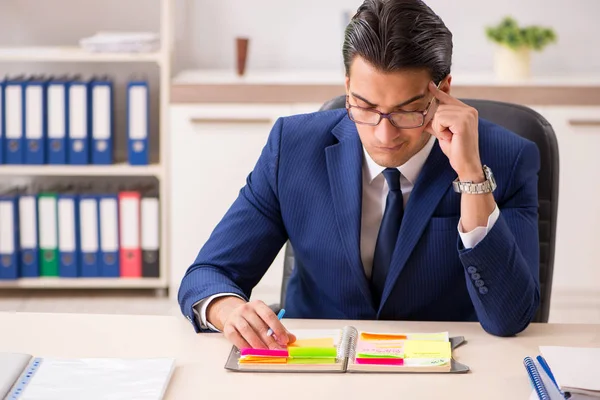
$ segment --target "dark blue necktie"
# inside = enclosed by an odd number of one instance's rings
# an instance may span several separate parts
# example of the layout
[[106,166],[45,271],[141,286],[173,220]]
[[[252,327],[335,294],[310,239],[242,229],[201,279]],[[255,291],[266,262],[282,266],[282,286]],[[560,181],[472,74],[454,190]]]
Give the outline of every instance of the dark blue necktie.
[[376,306],[378,307],[382,296],[385,283],[389,270],[403,215],[403,200],[402,193],[400,189],[400,173],[398,169],[394,168],[386,168],[383,173],[389,188],[389,192],[387,196],[385,209],[377,239],[374,256],[372,274],[371,278],[373,297]]

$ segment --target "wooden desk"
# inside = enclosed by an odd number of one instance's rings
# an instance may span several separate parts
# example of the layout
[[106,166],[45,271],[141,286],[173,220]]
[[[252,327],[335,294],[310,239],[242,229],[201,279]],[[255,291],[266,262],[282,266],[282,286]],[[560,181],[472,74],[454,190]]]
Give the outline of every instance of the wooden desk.
[[475,323],[416,323],[363,321],[285,320],[289,328],[337,328],[349,323],[360,329],[379,331],[432,332],[447,330],[453,335],[463,335],[469,342],[455,351],[455,358],[470,366],[471,372],[463,375],[337,374],[257,374],[228,372],[223,367],[231,347],[221,334],[195,334],[188,321],[181,317],[62,314],[0,313],[0,351],[24,352],[38,356],[73,357],[176,357],[177,367],[167,391],[167,399],[307,399],[369,399],[376,395],[377,399],[527,399],[530,393],[530,385],[521,361],[526,355],[538,355],[538,345],[553,345],[600,346],[600,325],[555,325],[533,324],[522,334],[514,338],[499,338],[488,335]]

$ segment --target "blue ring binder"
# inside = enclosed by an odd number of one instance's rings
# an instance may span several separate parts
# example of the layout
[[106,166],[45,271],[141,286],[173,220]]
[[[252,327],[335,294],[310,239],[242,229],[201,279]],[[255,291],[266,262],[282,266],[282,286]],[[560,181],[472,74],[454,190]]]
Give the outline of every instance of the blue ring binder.
[[551,400],[546,388],[541,378],[533,360],[531,357],[525,357],[523,362],[528,373],[531,382],[533,387],[537,394],[540,400]]
[[23,374],[23,375],[19,380],[17,384],[14,388],[12,392],[8,395],[7,399],[12,400],[17,400],[23,393],[26,387],[29,383],[37,370],[42,361],[42,358],[35,358],[31,365],[29,367]]

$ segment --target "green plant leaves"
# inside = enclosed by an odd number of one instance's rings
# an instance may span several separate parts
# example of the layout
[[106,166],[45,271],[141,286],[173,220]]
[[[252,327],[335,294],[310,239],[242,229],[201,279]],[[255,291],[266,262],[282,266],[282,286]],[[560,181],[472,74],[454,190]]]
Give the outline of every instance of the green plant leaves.
[[505,45],[515,50],[524,47],[539,51],[548,45],[557,41],[557,36],[553,29],[534,25],[526,27],[520,27],[514,18],[507,16],[497,25],[485,28],[486,35],[490,41],[500,44]]

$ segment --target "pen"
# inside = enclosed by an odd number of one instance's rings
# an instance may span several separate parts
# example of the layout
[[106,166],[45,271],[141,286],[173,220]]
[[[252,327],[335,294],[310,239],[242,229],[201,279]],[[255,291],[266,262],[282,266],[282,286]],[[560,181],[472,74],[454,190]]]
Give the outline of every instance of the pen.
[[[285,309],[281,309],[278,314],[277,316],[278,320],[281,320],[285,313]],[[273,331],[270,327],[267,332],[268,337],[273,335]]]
[[540,355],[536,357],[536,358],[539,363],[548,376],[552,381],[562,396],[565,397],[565,395],[560,388],[553,374],[552,373],[550,368],[545,359]]

